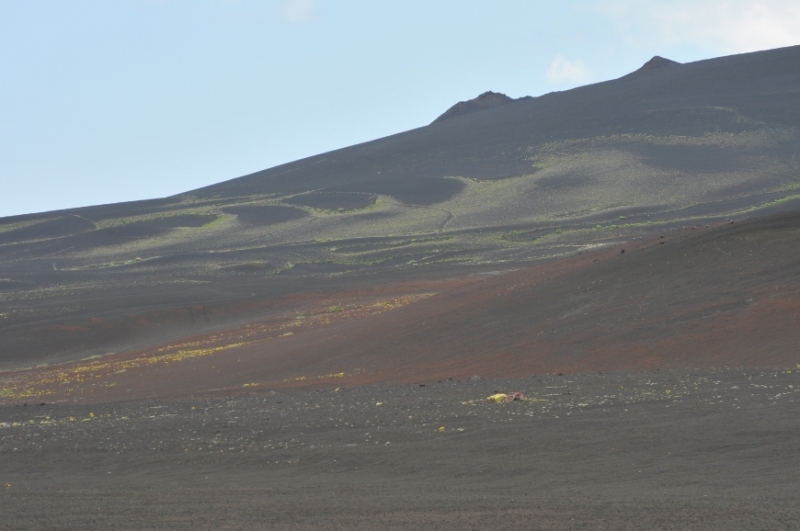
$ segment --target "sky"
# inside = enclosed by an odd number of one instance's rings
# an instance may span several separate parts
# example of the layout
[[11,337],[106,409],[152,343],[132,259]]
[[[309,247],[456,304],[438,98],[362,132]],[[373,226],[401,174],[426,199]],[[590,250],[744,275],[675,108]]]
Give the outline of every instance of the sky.
[[491,90],[514,96],[537,95],[624,76],[657,54],[681,62],[800,44],[800,3],[795,0],[494,0],[407,0],[399,1],[295,0],[0,0],[0,217],[74,207],[169,196],[310,156],[424,126],[457,102]]

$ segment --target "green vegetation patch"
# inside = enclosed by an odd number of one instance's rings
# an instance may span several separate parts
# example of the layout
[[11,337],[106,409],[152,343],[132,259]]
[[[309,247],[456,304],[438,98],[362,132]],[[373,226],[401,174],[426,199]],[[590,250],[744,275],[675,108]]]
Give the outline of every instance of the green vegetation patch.
[[36,220],[21,221],[13,223],[0,224],[0,233],[7,232],[23,228],[32,226],[46,221],[51,221],[51,219],[34,219]]
[[779,205],[791,201],[800,200],[800,194],[794,194],[767,202],[760,205],[756,205],[749,208],[738,213],[746,213],[760,210]]

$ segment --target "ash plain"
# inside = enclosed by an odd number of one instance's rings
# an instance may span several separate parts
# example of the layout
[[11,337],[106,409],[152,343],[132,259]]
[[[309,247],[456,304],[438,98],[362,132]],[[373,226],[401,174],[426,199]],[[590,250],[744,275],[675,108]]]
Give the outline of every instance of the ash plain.
[[[32,404],[0,408],[0,530],[123,529],[484,529],[500,527],[517,529],[795,529],[800,525],[800,419],[797,414],[800,385],[800,367],[787,369],[658,370],[584,374],[549,374],[507,379],[478,379],[342,388],[326,387],[294,390],[177,397],[172,399],[78,405]],[[503,405],[485,399],[496,392],[522,391],[527,400]]]

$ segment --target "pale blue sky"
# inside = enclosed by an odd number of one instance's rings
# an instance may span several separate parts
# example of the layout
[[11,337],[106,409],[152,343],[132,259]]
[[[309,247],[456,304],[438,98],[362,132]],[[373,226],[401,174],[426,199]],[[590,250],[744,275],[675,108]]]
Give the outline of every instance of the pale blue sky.
[[492,89],[512,96],[537,95],[625,75],[657,53],[681,62],[800,43],[800,8],[795,0],[563,0],[559,2],[444,0],[365,1],[321,0],[0,0],[0,216],[171,195],[315,154],[426,125],[453,104]]

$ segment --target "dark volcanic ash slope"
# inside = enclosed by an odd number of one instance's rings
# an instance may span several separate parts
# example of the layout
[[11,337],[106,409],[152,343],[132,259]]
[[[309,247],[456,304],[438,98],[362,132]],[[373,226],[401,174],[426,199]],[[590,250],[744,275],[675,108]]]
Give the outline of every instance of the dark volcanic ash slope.
[[289,318],[269,338],[258,332],[263,323],[195,335],[145,352],[0,376],[0,388],[6,388],[8,403],[42,398],[48,401],[103,401],[216,392],[231,393],[278,390],[291,387],[348,386],[385,382],[402,383],[480,376],[513,377],[547,373],[717,367],[794,368],[800,361],[800,213],[769,218],[682,230],[511,272],[481,275],[485,280],[462,282],[431,296],[419,297],[390,311],[376,311],[374,303],[363,305],[359,318],[348,319],[341,308]]
[[361,370],[360,380],[404,382],[452,377],[466,378],[474,374],[508,377],[551,372],[584,372],[652,368],[701,367],[795,367],[800,357],[800,213],[706,228],[698,227],[634,242],[626,245],[543,264],[445,292],[394,312],[342,326],[335,331],[309,335],[272,353],[272,363],[249,367],[251,377],[296,376],[303,367],[321,372]]
[[418,129],[270,169],[169,198],[0,219],[0,336],[16,338],[14,350],[22,356],[80,356],[138,345],[144,338],[134,335],[123,339],[110,332],[101,342],[68,343],[44,353],[33,347],[39,326],[72,326],[70,320],[174,308],[285,292],[286,278],[344,282],[371,273],[422,277],[456,271],[494,268],[498,264],[518,264],[616,243],[677,227],[800,207],[800,67],[800,46],[684,64],[653,60],[648,67],[620,79],[460,114]]
[[[280,189],[299,193],[309,189],[332,188],[371,189],[409,203],[428,204],[444,201],[450,196],[433,194],[438,179],[457,176],[486,180],[528,175],[545,166],[536,157],[563,151],[572,155],[590,150],[591,144],[627,151],[639,143],[652,144],[654,153],[643,160],[654,172],[663,166],[661,147],[666,147],[663,158],[672,158],[675,165],[681,166],[680,149],[732,148],[705,137],[721,133],[737,134],[767,128],[800,126],[800,100],[797,94],[800,78],[797,67],[800,62],[800,46],[684,64],[671,63],[669,68],[647,68],[656,63],[663,65],[669,60],[652,61],[635,75],[567,91],[495,106],[490,111],[468,113],[435,123],[427,127],[286,165],[195,191],[202,197],[225,197],[233,194],[273,192]],[[676,137],[694,138],[691,144],[679,144]],[[689,161],[681,169],[690,172],[695,170]],[[650,180],[656,176],[644,174],[639,177]],[[623,134],[631,137],[607,138]]]

